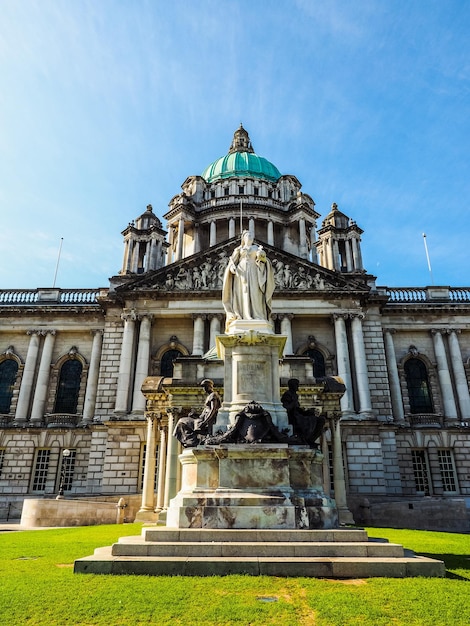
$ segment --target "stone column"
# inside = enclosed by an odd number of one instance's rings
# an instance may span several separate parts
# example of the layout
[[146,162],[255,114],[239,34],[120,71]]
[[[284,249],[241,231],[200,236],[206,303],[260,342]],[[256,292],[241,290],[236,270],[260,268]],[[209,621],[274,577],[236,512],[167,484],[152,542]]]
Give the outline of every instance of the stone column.
[[325,243],[325,253],[326,267],[329,269],[333,270],[335,269],[333,253],[333,243],[330,237]]
[[166,421],[160,420],[159,424],[160,436],[158,463],[157,501],[155,512],[159,513],[163,511],[164,507],[164,501],[166,478],[166,461],[168,426],[168,422]]
[[151,315],[146,314],[141,316],[139,339],[135,373],[132,412],[133,415],[144,415],[145,407],[146,400],[141,390],[142,385],[149,372],[150,345],[151,341]]
[[209,349],[214,348],[216,341],[216,336],[220,334],[222,314],[209,314],[208,318],[210,321],[210,330],[209,345]]
[[138,269],[139,254],[140,248],[140,242],[134,240],[133,244],[132,255],[131,268],[131,272],[136,273],[137,273]]
[[274,246],[274,225],[272,220],[269,220],[267,224],[267,240],[268,244]]
[[156,238],[152,237],[149,243],[149,251],[147,259],[146,266],[147,270],[152,270],[157,269],[157,261],[158,257],[157,250],[157,243]]
[[127,239],[124,242],[124,254],[123,267],[123,271],[124,273],[130,269],[130,256],[131,244],[131,240]]
[[306,232],[306,226],[304,218],[299,218],[299,253],[302,258],[308,258],[308,252]]
[[120,318],[124,320],[124,329],[122,342],[121,353],[118,377],[115,407],[114,413],[120,416],[127,414],[128,410],[128,401],[131,378],[135,329],[135,322],[137,317],[134,310],[130,312],[122,314]]
[[342,449],[341,429],[340,427],[341,419],[336,415],[330,419],[330,427],[333,438],[333,468],[334,490],[335,501],[338,509],[338,517],[340,525],[354,524],[354,520],[352,514],[347,505],[346,487]]
[[178,224],[177,245],[176,256],[176,260],[181,260],[183,257],[184,234],[184,218],[180,217]]
[[210,239],[209,244],[212,248],[212,246],[216,245],[217,239],[217,229],[216,222],[217,221],[213,220],[210,223]]
[[347,271],[350,272],[353,270],[352,252],[351,245],[351,240],[346,240],[345,243],[346,261]]
[[338,241],[334,240],[332,243],[332,249],[333,265],[331,269],[339,271],[341,270],[341,262],[340,258]]
[[285,335],[287,337],[286,342],[284,348],[283,356],[289,355],[293,355],[293,351],[292,328],[291,321],[295,315],[292,314],[280,314],[281,323],[280,327],[281,335]]
[[154,508],[155,510],[155,482],[156,466],[155,462],[156,454],[156,426],[159,414],[152,412],[146,413],[147,423],[147,433],[145,457],[142,496],[141,507],[136,516],[136,521],[154,521],[155,517]]
[[23,424],[27,421],[32,390],[39,348],[39,339],[40,331],[34,330],[30,330],[26,333],[30,335],[30,339],[20,387],[14,423],[17,425]]
[[235,223],[235,218],[231,217],[229,220],[229,233],[228,231],[229,238],[231,238],[235,237],[235,227],[236,221]]
[[358,245],[358,241],[355,237],[352,240],[352,250],[353,256],[354,270],[358,271],[362,270],[362,260],[359,246]]
[[164,509],[168,509],[170,500],[176,495],[176,491],[178,467],[178,441],[173,435],[173,433],[175,422],[178,418],[179,411],[175,407],[167,409],[168,417],[168,436],[166,462],[165,488],[164,495]]
[[194,253],[196,253],[200,252],[201,248],[200,239],[200,229],[198,224],[194,224],[193,229],[194,227]]
[[312,262],[318,264],[318,258],[316,245],[316,232],[315,225],[312,225],[310,229],[311,254],[311,258]]
[[249,231],[251,234],[254,239],[255,237],[255,221],[253,217],[252,216],[249,220]]
[[347,316],[344,314],[334,314],[333,317],[335,329],[335,337],[337,357],[338,376],[343,380],[346,387],[346,390],[340,401],[341,408],[343,416],[352,418],[354,411],[352,382],[350,364],[348,343],[345,320]]
[[461,420],[466,421],[470,419],[470,396],[467,382],[460,348],[458,339],[458,335],[462,331],[452,329],[447,331],[449,334],[449,348],[452,368],[454,376],[458,402],[460,410]]
[[84,404],[82,423],[87,424],[93,421],[94,415],[97,391],[100,365],[102,348],[103,330],[98,329],[91,331],[93,336],[93,341],[86,390]]
[[363,315],[353,315],[351,324],[352,330],[352,338],[354,357],[356,380],[359,399],[359,412],[365,417],[372,417],[372,411],[365,349],[362,324]]
[[193,322],[193,345],[192,354],[193,356],[200,355],[204,355],[204,320],[206,319],[206,315],[202,314],[192,314]]
[[31,424],[39,424],[43,421],[48,389],[49,385],[52,360],[52,356],[55,340],[56,330],[45,331],[45,339],[42,352],[36,384],[31,415]]
[[385,329],[384,334],[385,342],[385,352],[390,388],[392,406],[394,421],[399,422],[404,421],[404,410],[400,384],[393,339],[393,335],[396,331],[393,329]]
[[446,356],[442,333],[447,331],[436,330],[434,328],[431,332],[433,339],[434,350],[436,358],[439,382],[440,384],[441,394],[445,415],[445,421],[453,421],[457,419],[457,410],[455,402],[451,379]]

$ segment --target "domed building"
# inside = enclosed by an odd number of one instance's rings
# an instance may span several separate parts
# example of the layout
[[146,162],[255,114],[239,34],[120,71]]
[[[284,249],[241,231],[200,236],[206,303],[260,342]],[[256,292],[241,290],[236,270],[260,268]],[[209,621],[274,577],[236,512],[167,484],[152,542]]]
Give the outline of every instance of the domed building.
[[[178,454],[180,445],[172,435],[174,419],[205,403],[200,381],[211,378],[222,398],[224,394],[223,362],[215,352],[216,336],[224,333],[225,314],[221,299],[222,281],[229,257],[245,229],[263,247],[273,266],[275,287],[271,311],[275,332],[287,337],[280,365],[279,388],[286,389],[289,378],[299,379],[301,406],[319,406],[318,380],[340,376],[347,388],[322,437],[324,491],[338,498],[338,488],[344,489],[345,505],[357,523],[470,531],[466,504],[470,496],[470,393],[470,288],[431,287],[391,288],[376,286],[376,278],[363,267],[361,250],[363,230],[333,202],[322,222],[314,201],[294,175],[281,173],[275,165],[255,152],[247,131],[240,125],[226,154],[183,182],[180,192],[170,200],[163,224],[150,206],[124,229],[123,264],[106,289],[0,290],[0,518],[19,518],[24,499],[53,498],[61,489],[68,499],[116,503],[121,497],[127,501],[126,518],[133,519],[142,506],[145,455],[152,412],[147,412],[141,385],[148,376],[165,377],[172,392],[174,410],[160,424],[155,440],[150,440],[156,478],[150,507],[163,512],[179,488]],[[336,441],[332,419],[341,424]]]

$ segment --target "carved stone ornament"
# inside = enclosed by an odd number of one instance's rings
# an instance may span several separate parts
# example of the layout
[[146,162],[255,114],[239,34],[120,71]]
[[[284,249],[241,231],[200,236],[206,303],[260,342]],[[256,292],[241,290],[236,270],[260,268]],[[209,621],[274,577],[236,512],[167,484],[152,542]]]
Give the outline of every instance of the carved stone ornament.
[[[208,250],[171,264],[160,269],[148,272],[117,287],[116,292],[156,290],[173,292],[222,290],[224,276],[234,245],[234,239],[222,244],[212,247]],[[361,279],[336,275],[311,262],[281,251],[263,243],[263,248],[271,260],[276,291],[335,291],[344,292],[359,291],[368,292],[369,290],[365,281]]]

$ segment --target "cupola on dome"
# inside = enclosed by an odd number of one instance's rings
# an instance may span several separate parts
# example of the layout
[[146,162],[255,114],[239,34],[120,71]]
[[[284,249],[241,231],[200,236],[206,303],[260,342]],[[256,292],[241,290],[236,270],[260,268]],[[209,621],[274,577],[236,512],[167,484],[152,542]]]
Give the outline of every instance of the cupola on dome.
[[254,151],[247,131],[241,126],[235,131],[232,143],[227,155],[216,160],[207,167],[202,174],[203,179],[210,183],[218,180],[236,177],[249,177],[261,179],[274,182],[280,178],[281,174],[275,165],[263,157],[258,156]]

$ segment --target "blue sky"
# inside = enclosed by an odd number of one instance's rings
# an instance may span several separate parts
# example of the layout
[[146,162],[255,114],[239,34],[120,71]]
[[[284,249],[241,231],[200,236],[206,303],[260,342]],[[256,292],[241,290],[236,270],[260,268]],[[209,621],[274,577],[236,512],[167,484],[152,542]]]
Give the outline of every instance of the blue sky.
[[52,286],[61,237],[63,244],[56,285],[63,288],[102,287],[120,269],[123,249],[121,231],[151,203],[160,218],[187,175],[200,174],[209,163],[226,153],[240,120],[249,132],[256,152],[272,161],[283,174],[295,174],[315,202],[323,220],[333,201],[364,230],[362,247],[365,269],[378,277],[377,285],[422,286],[431,284],[422,234],[426,232],[434,285],[469,286],[470,200],[470,3],[463,0],[340,0],[152,0],[2,0],[0,28],[0,240],[0,288],[31,288]]

